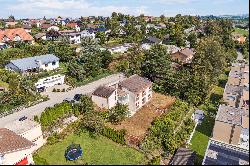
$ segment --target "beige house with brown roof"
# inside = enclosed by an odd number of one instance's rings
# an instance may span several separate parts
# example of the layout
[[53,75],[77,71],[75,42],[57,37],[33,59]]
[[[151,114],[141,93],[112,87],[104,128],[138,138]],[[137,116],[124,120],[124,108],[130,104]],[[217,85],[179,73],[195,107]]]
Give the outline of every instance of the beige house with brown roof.
[[115,106],[117,102],[117,89],[116,89],[112,87],[105,86],[101,86],[97,88],[92,94],[92,101],[97,104],[100,108],[104,108],[109,109]]
[[181,64],[191,63],[192,60],[195,53],[193,50],[193,49],[188,48],[184,48],[184,49],[179,50],[176,52],[171,54],[171,56],[172,60],[177,61],[183,63]]
[[120,82],[119,82],[112,86],[107,86],[109,85],[98,87],[92,94],[92,101],[102,108],[106,108],[109,109],[113,107],[118,103],[129,105],[128,106],[131,116],[149,101],[151,100],[152,96],[152,82],[145,78],[141,77],[137,75],[134,75],[130,77]]
[[129,110],[131,111],[131,115],[132,115],[149,101],[151,100],[152,96],[152,82],[145,78],[141,77],[137,75],[133,75],[127,79],[124,80],[119,83],[119,88],[129,94]]
[[0,128],[0,165],[27,165],[33,163],[31,164],[35,163],[33,161],[32,155],[33,149],[34,144],[30,141],[23,137],[18,135],[12,131],[8,129],[4,128]]

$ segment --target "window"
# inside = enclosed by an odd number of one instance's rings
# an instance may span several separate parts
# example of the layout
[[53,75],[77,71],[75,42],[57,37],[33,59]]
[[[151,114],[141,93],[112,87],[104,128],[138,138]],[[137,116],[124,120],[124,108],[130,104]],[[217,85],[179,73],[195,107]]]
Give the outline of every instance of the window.
[[137,94],[136,99],[137,102],[139,99],[139,94]]
[[53,63],[52,61],[52,65],[56,65],[56,64],[55,60]]
[[136,109],[139,108],[139,102],[137,102],[136,105]]
[[145,104],[146,100],[145,96],[142,100],[142,104]]
[[149,94],[148,97],[149,100],[151,98],[151,94]]
[[144,90],[142,93],[142,96],[145,96],[146,94],[146,92]]
[[149,91],[152,91],[152,86],[150,86],[149,89]]
[[45,64],[45,67],[48,67],[48,64]]

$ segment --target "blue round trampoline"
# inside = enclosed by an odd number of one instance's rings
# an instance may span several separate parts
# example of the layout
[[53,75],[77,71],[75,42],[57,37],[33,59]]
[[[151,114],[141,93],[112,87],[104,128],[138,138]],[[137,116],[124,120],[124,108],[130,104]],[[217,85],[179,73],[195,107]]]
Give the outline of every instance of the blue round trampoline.
[[80,148],[80,144],[71,144],[67,149],[65,152],[65,158],[68,160],[72,161],[76,160],[80,157],[81,157],[83,152],[81,146]]

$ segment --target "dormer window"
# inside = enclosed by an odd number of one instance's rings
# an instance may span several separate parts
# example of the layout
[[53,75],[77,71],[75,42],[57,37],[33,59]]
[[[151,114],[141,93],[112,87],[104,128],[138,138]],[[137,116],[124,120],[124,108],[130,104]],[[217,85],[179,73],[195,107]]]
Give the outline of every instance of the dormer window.
[[53,60],[52,65],[56,65],[56,62],[54,61]]
[[48,67],[48,64],[45,64],[45,67]]

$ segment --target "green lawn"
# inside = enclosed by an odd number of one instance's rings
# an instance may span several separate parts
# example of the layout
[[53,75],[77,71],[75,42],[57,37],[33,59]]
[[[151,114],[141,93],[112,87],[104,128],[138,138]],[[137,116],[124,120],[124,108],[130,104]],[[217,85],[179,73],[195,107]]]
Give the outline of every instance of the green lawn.
[[240,28],[235,28],[234,30],[236,31],[234,32],[242,35],[248,35],[249,33],[250,32]]
[[[142,164],[146,162],[146,160],[143,154],[139,152],[134,149],[128,147],[122,146],[112,141],[107,138],[102,136],[98,136],[95,138],[91,138],[88,133],[83,133],[79,136],[75,134],[72,134],[67,137],[61,142],[57,143],[53,145],[46,145],[41,148],[37,153],[40,158],[46,159],[47,163],[51,165],[69,165],[92,164],[90,165],[111,164],[113,165],[118,164],[130,164],[128,165],[137,164]],[[66,148],[72,143],[80,144],[83,150],[83,156],[75,161],[66,161],[64,155]],[[36,156],[34,159],[36,164],[42,164],[41,162],[37,161]]]
[[190,148],[196,152],[197,156],[195,163],[200,165],[202,162],[208,143],[210,137],[212,132],[215,120],[215,118],[211,116],[209,116],[209,113],[213,113],[215,116],[223,94],[224,90],[225,83],[227,82],[227,76],[226,74],[222,74],[219,79],[219,84],[218,86],[214,85],[211,90],[206,103],[199,106],[198,108],[205,111],[205,116],[204,120],[201,125],[197,126],[196,130],[193,136],[191,141]]

